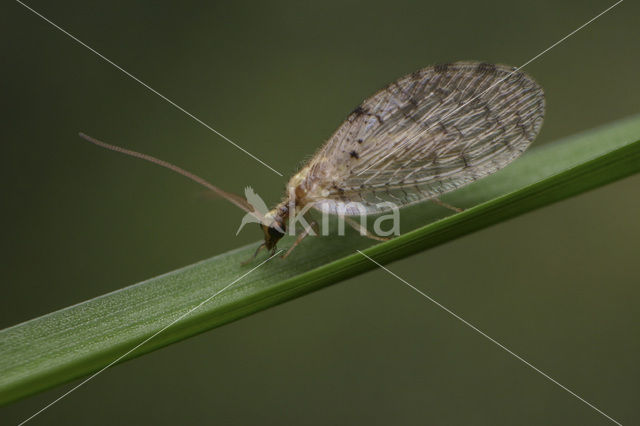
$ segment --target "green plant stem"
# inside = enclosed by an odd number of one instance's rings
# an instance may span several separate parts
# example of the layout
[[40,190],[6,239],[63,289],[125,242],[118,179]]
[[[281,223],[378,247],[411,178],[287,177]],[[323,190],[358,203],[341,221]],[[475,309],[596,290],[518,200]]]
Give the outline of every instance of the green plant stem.
[[[447,212],[430,202],[402,210],[403,236],[373,246],[371,241],[354,233],[346,237],[327,237],[309,238],[285,260],[275,258],[249,274],[120,360],[132,358],[375,268],[374,264],[355,251],[360,250],[383,264],[414,254],[513,217],[630,175],[640,170],[640,115],[532,150],[505,169],[445,197],[446,202],[468,209],[460,213],[439,219]],[[4,404],[100,370],[204,301],[247,272],[261,260],[245,266],[240,265],[255,251],[256,243],[29,321],[0,331],[0,404]],[[285,248],[292,242],[289,238],[280,245]]]

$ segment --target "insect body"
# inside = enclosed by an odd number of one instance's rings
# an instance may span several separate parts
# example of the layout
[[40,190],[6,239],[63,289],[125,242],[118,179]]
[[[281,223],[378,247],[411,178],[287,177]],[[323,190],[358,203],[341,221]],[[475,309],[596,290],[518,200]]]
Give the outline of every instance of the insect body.
[[[273,251],[286,230],[288,219],[309,206],[326,213],[344,215],[372,214],[384,212],[389,201],[400,207],[427,200],[439,201],[439,196],[497,171],[521,155],[536,137],[542,125],[545,107],[543,90],[535,81],[525,74],[507,66],[472,62],[461,62],[424,68],[393,82],[364,101],[350,113],[346,120],[301,170],[290,179],[284,200],[260,219],[264,235],[263,247]],[[202,184],[250,213],[252,206],[240,197],[225,192],[192,174],[155,158],[109,145],[84,136],[89,141],[168,167]],[[308,234],[307,228],[285,256]]]
[[[356,215],[362,211],[348,207],[357,203],[365,208],[365,214],[380,213],[380,201],[389,201],[401,206],[432,199],[501,169],[521,154],[537,136],[542,124],[545,106],[543,91],[539,85],[524,73],[514,72],[507,66],[467,62],[424,68],[392,83],[360,104],[305,166],[287,184],[287,198],[268,214],[274,223],[282,228],[291,212],[289,206],[301,207],[310,204],[326,213]],[[272,226],[263,226],[266,248],[273,249],[282,234]]]

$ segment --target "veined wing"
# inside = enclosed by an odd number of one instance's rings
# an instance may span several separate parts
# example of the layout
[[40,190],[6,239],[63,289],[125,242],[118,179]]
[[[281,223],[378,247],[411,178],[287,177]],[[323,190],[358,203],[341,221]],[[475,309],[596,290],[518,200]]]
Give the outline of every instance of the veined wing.
[[425,68],[397,80],[367,99],[350,114],[329,140],[309,162],[306,184],[316,198],[319,209],[335,213],[351,201],[363,203],[368,213],[387,210],[387,206],[379,208],[375,205],[388,200],[399,206],[415,203],[444,194],[503,168],[522,153],[536,137],[542,125],[545,106],[543,90],[534,80],[508,66],[469,62],[462,62]]

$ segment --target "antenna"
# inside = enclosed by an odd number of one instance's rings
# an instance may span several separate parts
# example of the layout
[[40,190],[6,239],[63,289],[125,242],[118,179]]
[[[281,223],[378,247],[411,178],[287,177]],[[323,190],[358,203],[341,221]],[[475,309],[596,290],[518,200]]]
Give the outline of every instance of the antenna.
[[225,191],[215,186],[204,179],[175,165],[168,162],[149,155],[106,143],[80,132],[79,136],[88,142],[106,149],[120,153],[147,161],[168,169],[180,174],[212,191],[218,195],[224,198],[244,211],[250,213],[253,211],[252,207],[242,198],[234,194]]

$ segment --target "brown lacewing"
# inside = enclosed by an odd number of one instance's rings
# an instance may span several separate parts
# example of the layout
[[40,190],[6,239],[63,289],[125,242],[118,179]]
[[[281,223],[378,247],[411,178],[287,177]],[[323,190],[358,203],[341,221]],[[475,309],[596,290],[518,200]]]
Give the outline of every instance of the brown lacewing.
[[[439,196],[493,173],[504,167],[523,153],[539,133],[543,121],[545,102],[543,90],[531,77],[510,66],[471,62],[460,62],[424,68],[395,81],[365,100],[349,114],[347,118],[329,139],[289,182],[283,201],[259,219],[265,240],[255,254],[263,247],[275,253],[277,243],[285,233],[288,219],[310,206],[325,213],[344,215],[375,214],[384,212],[381,201],[389,201],[400,207],[428,200],[459,210],[440,201]],[[197,182],[250,214],[257,214],[251,204],[241,197],[224,191],[201,178],[172,164],[147,155],[108,144],[82,134],[84,139],[99,146],[149,161],[177,172]],[[300,235],[284,257],[311,231],[308,227]],[[359,227],[362,234],[378,240],[383,239]],[[347,222],[358,229],[358,225],[347,218]]]

